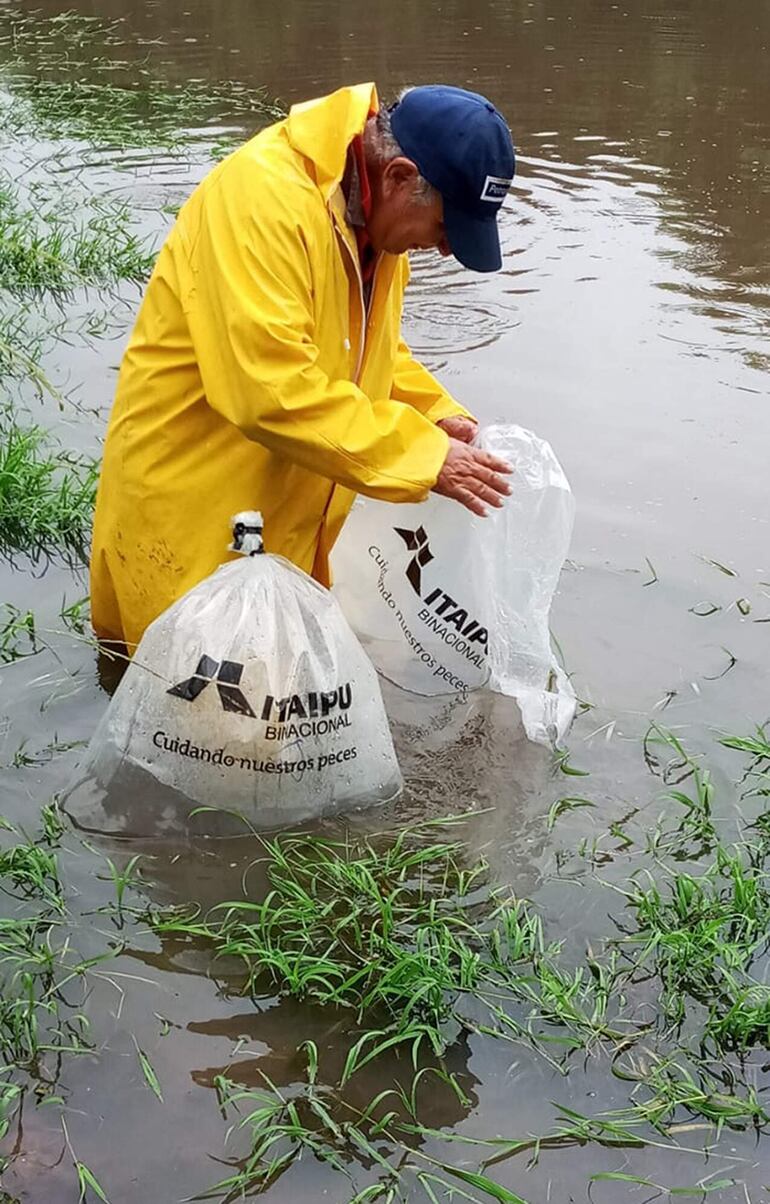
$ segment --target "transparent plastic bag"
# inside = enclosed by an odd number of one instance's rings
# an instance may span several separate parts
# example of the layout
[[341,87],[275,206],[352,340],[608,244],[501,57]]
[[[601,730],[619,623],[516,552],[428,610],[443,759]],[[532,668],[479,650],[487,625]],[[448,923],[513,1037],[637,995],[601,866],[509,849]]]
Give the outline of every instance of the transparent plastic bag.
[[[89,746],[81,774],[105,789],[150,778],[185,800],[241,814],[254,828],[284,826],[347,808],[370,806],[395,796],[402,784],[376,673],[332,594],[282,557],[252,554],[223,566],[177,601],[148,628]],[[236,517],[236,549],[248,552],[261,533],[260,515],[248,513]],[[147,828],[146,822],[133,824],[127,817],[124,828]]]
[[527,737],[544,744],[560,742],[574,717],[575,697],[569,682],[553,655],[549,629],[550,607],[570,541],[574,517],[574,499],[564,473],[549,445],[522,427],[498,424],[481,429],[476,444],[510,462],[512,492],[502,508],[479,519],[456,502],[434,495],[419,505],[393,505],[362,498],[356,502],[331,557],[336,591],[343,609],[381,674],[406,689],[426,695],[473,690],[483,685],[518,700]]

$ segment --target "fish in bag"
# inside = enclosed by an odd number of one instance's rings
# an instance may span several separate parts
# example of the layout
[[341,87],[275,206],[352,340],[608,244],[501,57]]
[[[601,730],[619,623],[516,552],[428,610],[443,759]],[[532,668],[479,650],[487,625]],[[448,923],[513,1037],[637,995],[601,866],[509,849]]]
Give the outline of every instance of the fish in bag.
[[396,796],[402,783],[376,673],[333,595],[284,558],[261,552],[261,517],[254,511],[235,517],[233,549],[245,555],[223,565],[165,611],[149,626],[91,741],[82,770],[82,780],[91,779],[106,792],[130,781],[137,814],[118,826],[134,829],[150,826],[136,817],[143,810],[142,791],[153,782],[165,788],[164,801],[175,795],[179,814],[197,804],[239,814],[254,828],[285,826],[345,809],[371,806]]

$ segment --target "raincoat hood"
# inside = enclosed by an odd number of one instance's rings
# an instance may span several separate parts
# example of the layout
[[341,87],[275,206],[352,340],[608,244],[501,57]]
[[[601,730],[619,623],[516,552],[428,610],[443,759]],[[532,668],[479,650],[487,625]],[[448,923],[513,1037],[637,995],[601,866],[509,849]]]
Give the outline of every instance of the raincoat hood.
[[368,116],[379,110],[379,100],[374,83],[364,83],[340,89],[329,96],[297,104],[292,107],[286,122],[286,133],[292,147],[316,166],[316,181],[327,201],[344,174],[348,147],[355,136],[362,133]]

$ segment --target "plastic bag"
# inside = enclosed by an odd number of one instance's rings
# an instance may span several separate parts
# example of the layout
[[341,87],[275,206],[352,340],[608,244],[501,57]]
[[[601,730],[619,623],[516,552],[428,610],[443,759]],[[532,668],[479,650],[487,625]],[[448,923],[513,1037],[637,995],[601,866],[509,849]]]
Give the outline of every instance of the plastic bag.
[[503,507],[479,519],[454,501],[434,495],[421,505],[395,505],[362,499],[355,503],[332,556],[336,595],[380,673],[404,688],[421,694],[460,693],[485,685],[518,701],[527,737],[544,744],[561,741],[575,714],[575,694],[554,657],[549,632],[550,607],[569,544],[574,518],[574,500],[567,480],[550,446],[527,430],[511,425],[492,425],[481,430],[476,444],[512,464],[512,492]]
[[[256,828],[288,825],[345,808],[369,806],[391,798],[401,789],[401,778],[375,671],[332,594],[282,557],[252,554],[223,566],[177,601],[148,628],[89,746],[83,772],[105,788],[147,775],[187,800],[237,812]],[[260,549],[261,519],[255,512],[236,516],[234,549],[247,552]]]

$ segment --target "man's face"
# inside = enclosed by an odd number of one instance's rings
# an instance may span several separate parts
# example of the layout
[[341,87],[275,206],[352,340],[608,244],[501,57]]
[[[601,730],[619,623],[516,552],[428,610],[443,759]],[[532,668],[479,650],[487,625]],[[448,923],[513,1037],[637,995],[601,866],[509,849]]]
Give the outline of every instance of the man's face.
[[411,250],[437,249],[444,257],[451,254],[443,223],[443,203],[440,196],[427,204],[415,198],[419,174],[415,164],[407,158],[397,158],[388,163],[372,182],[372,213],[366,227],[375,251],[399,254]]

